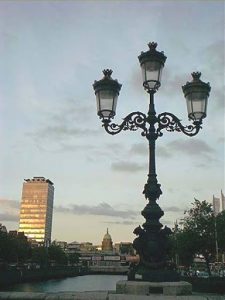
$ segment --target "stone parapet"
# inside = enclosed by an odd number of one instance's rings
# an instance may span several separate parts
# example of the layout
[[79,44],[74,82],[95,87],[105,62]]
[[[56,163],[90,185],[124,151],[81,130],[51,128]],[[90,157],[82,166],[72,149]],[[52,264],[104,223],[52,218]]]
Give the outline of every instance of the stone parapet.
[[203,295],[181,295],[179,296],[173,295],[168,296],[160,294],[142,295],[119,294],[115,294],[115,291],[91,291],[89,292],[63,292],[55,293],[21,292],[0,292],[0,299],[3,300],[34,300],[225,300],[225,296],[221,295],[215,295],[211,294]]
[[109,300],[225,300],[225,296],[213,295],[192,295],[174,296],[169,296],[154,294],[148,296],[146,295],[138,295],[118,294],[112,294],[106,299]]
[[179,282],[155,282],[135,281],[131,281],[121,280],[123,281],[118,281],[116,285],[116,293],[119,294],[141,295],[161,294],[166,295],[191,295],[192,291],[192,286],[190,283],[181,281]]
[[61,300],[107,300],[108,298],[108,291],[98,291],[100,292],[94,291],[90,291],[92,292],[68,292],[48,293],[28,292],[0,292],[0,299],[9,300]]

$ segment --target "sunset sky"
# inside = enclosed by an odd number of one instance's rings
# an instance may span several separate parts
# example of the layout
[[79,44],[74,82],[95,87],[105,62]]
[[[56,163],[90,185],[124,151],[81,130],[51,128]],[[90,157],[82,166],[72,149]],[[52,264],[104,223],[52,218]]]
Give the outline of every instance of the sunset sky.
[[145,221],[140,212],[147,203],[142,193],[148,171],[148,144],[139,131],[131,132],[126,131],[114,136],[108,135],[102,127],[96,113],[96,101],[92,85],[94,81],[102,78],[102,70],[110,67],[113,71],[112,77],[117,79],[122,85],[117,107],[117,114],[113,122],[120,123],[125,116],[133,111],[148,112],[148,95],[142,87],[141,71],[137,57],[143,51],[147,51],[149,42],[154,41],[158,43],[158,51],[164,51],[167,58],[162,76],[162,84],[155,96],[156,113],[168,111],[178,116],[184,124],[189,124],[186,105],[181,86],[191,79],[191,71],[202,71],[202,80],[211,84],[207,118],[203,121],[203,128],[196,137],[191,138],[179,133],[165,133],[157,142],[157,174],[163,193],[158,203],[165,212],[162,223],[172,227],[175,221],[182,218],[184,210],[190,207],[195,198],[211,202],[213,195],[220,196],[221,189],[225,192],[224,179],[224,118],[224,84],[225,80],[224,52],[224,1],[67,1],[60,1],[0,1],[0,135],[1,139],[0,156],[0,220],[9,230],[18,229],[19,211],[23,179],[41,175],[54,182],[55,192],[52,239],[71,241],[100,243],[108,227],[114,242],[134,240],[133,229]]

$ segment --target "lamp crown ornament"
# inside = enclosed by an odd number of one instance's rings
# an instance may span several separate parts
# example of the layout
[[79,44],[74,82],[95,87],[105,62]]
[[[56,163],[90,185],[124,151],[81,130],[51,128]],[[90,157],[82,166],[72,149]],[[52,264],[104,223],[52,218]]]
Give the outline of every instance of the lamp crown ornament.
[[199,92],[200,91],[204,93],[209,96],[209,93],[211,89],[209,82],[208,83],[204,82],[200,79],[201,75],[201,72],[192,72],[191,74],[193,79],[190,83],[189,81],[183,86],[182,87],[183,91],[185,95],[188,93],[195,91],[195,90],[197,87]]
[[191,74],[193,78],[193,81],[199,81],[201,76],[201,72],[192,72]]
[[111,79],[111,76],[113,72],[111,69],[105,69],[101,72],[103,72],[104,76]]
[[158,44],[155,42],[150,42],[149,41],[148,46],[150,50],[151,51],[155,51]]

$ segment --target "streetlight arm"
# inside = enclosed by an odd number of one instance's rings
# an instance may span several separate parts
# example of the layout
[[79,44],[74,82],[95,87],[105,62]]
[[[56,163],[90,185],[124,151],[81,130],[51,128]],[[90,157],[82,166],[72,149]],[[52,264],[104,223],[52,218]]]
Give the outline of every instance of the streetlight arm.
[[139,128],[141,128],[143,130],[141,134],[143,135],[141,136],[146,136],[148,131],[146,126],[147,120],[146,121],[147,118],[145,114],[141,112],[132,112],[124,118],[122,123],[120,125],[113,123],[111,123],[111,120],[107,119],[103,119],[103,125],[101,125],[105,128],[106,132],[112,135],[118,134],[119,133],[123,130],[128,130],[135,131]]
[[182,125],[180,121],[182,121],[173,114],[168,112],[164,112],[164,113],[159,114],[157,118],[158,127],[156,131],[158,136],[162,136],[163,135],[162,131],[164,128],[168,131],[172,132],[175,131],[182,132],[186,135],[191,136],[195,136],[199,131],[202,127],[201,126],[202,122],[200,121],[196,121],[189,125],[185,126]]

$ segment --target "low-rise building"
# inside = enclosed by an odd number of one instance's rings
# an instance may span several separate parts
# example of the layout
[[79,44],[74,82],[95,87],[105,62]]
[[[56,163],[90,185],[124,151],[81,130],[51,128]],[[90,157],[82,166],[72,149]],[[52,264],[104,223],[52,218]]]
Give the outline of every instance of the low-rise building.
[[55,242],[54,240],[52,244],[59,246],[63,251],[66,251],[67,249],[67,242],[63,241],[59,241],[55,240]]
[[71,254],[75,253],[80,252],[80,243],[79,243],[75,241],[67,244],[67,248],[66,250],[67,254]]
[[7,232],[6,226],[5,226],[0,223],[0,232],[8,233]]

